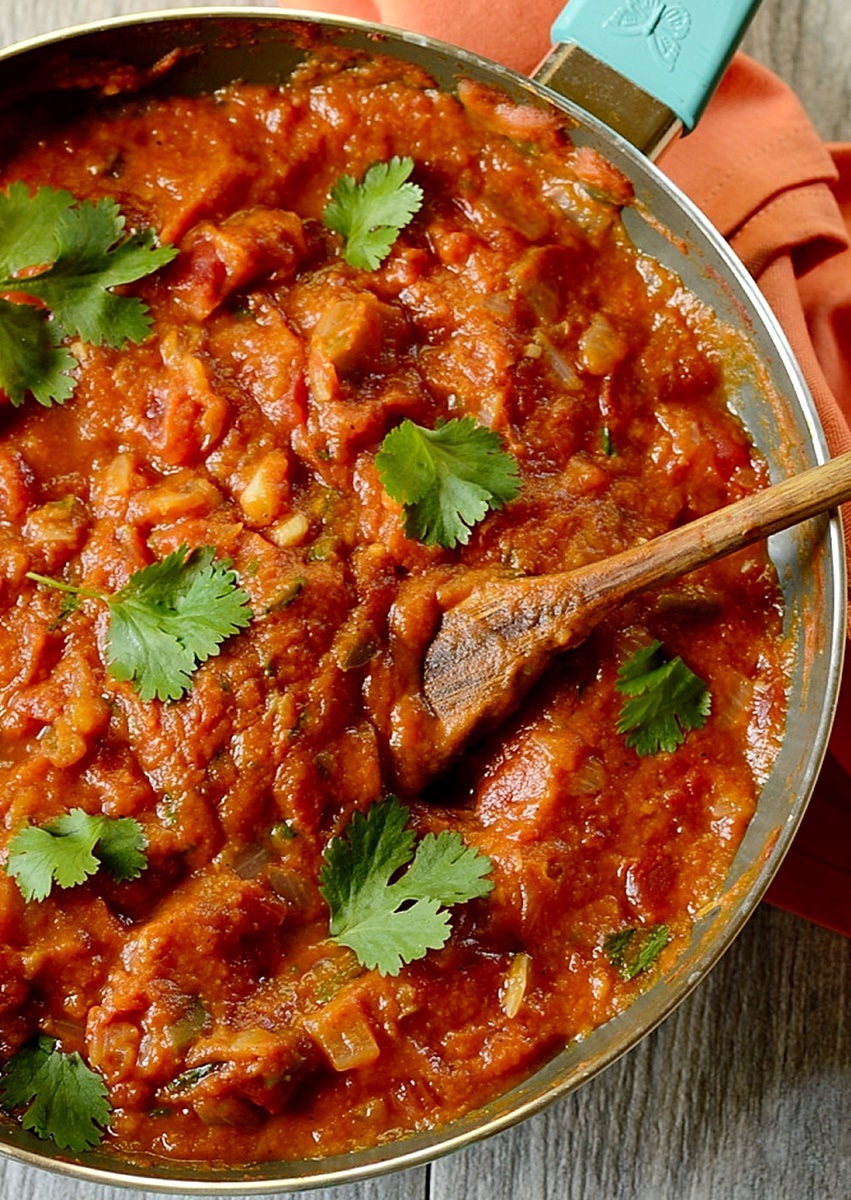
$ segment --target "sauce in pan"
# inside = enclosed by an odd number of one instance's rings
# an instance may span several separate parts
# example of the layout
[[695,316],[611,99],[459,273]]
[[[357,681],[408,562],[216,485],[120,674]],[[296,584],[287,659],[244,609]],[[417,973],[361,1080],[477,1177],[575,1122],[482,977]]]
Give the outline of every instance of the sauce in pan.
[[[763,546],[749,549],[625,606],[554,667],[517,714],[423,796],[400,794],[416,838],[451,830],[489,862],[490,890],[448,907],[451,931],[443,943],[384,973],[329,932],[329,901],[320,889],[329,843],[399,788],[388,770],[387,739],[411,737],[418,663],[441,604],[472,577],[562,570],[620,550],[765,485],[768,473],[730,407],[739,342],[674,276],[633,247],[620,220],[630,185],[593,151],[574,147],[561,117],[516,105],[471,82],[450,97],[410,66],[331,55],[312,61],[282,88],[238,84],[204,97],[116,96],[28,138],[0,164],[0,183],[66,189],[76,200],[113,198],[133,231],[150,227],[179,253],[155,273],[121,288],[150,307],[151,335],[115,348],[72,336],[75,390],[63,404],[0,403],[0,1047],[7,1078],[37,1036],[63,1056],[77,1052],[109,1089],[104,1146],[122,1155],[229,1163],[326,1155],[436,1126],[494,1097],[561,1047],[624,1009],[664,968],[722,882],[751,815],[782,730],[787,677],[778,585]],[[231,565],[252,617],[198,666],[179,699],[148,698],[109,664],[107,604],[136,572],[177,552],[206,547]],[[520,483],[453,546],[428,543],[384,485],[377,456],[387,434],[408,420],[429,431],[459,417],[494,432]],[[19,835],[75,813],[134,821],[145,866],[122,877],[101,855],[81,882],[26,899]],[[336,182],[400,156],[423,200],[375,270],[351,265],[323,215]],[[702,713],[674,748],[642,753],[620,726],[626,697],[618,677],[657,641],[665,664],[678,657],[700,684]],[[28,573],[86,590],[66,593]]]

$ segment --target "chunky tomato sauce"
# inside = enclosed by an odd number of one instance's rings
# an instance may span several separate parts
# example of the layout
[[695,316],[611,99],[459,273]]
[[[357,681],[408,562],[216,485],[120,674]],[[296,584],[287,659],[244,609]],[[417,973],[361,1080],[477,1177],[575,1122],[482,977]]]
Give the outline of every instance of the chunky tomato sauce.
[[[104,1076],[114,1111],[105,1144],[122,1155],[229,1163],[325,1155],[433,1127],[489,1100],[564,1045],[620,1012],[674,958],[695,917],[717,892],[750,818],[782,726],[786,681],[778,587],[763,547],[752,548],[622,608],[557,664],[507,726],[473,748],[456,770],[422,796],[403,795],[417,832],[454,829],[493,861],[491,895],[454,908],[449,943],[385,978],[328,940],[328,908],[317,888],[323,850],[352,817],[394,789],[387,738],[409,734],[421,649],[434,627],[440,598],[475,570],[488,576],[568,569],[646,539],[766,484],[766,470],[730,409],[729,335],[675,277],[633,248],[620,220],[630,187],[597,153],[574,147],[560,117],[516,106],[470,82],[448,96],[410,66],[330,56],[304,67],[284,88],[239,84],[196,98],[117,97],[35,134],[3,161],[0,182],[58,186],[81,198],[114,197],[132,228],[151,226],[180,253],[166,269],[130,288],[151,307],[151,338],[120,350],[79,344],[76,394],[62,406],[0,406],[0,840],[73,809],[137,819],[147,839],[147,867],[135,881],[115,882],[105,873],[27,904],[14,878],[0,871],[0,1059],[45,1032]],[[68,612],[61,594],[26,578],[33,571],[92,589],[117,590],[138,569],[181,547],[216,546],[250,596],[254,620],[198,669],[182,700],[148,702],[105,670],[105,607],[89,598]],[[520,467],[520,495],[478,524],[465,548],[428,547],[405,535],[399,506],[382,489],[374,459],[384,436],[406,416],[427,427],[466,414],[499,433]],[[710,686],[712,714],[676,751],[640,757],[618,733],[617,671],[631,653],[657,638]],[[349,267],[321,216],[334,182],[395,154],[412,157],[425,203],[374,273]],[[672,940],[649,971],[624,981],[604,947],[613,933],[667,924]]]

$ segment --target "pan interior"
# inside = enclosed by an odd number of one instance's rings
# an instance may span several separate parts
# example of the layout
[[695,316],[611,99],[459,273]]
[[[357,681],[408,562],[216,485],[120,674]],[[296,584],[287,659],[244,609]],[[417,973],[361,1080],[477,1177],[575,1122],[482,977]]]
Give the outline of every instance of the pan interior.
[[[282,82],[315,47],[328,44],[393,55],[427,69],[442,88],[452,90],[461,75],[500,85],[513,99],[557,105],[576,121],[575,138],[602,151],[633,182],[638,202],[626,217],[635,244],[679,274],[686,286],[741,332],[749,350],[743,356],[735,407],[777,480],[829,457],[818,418],[800,372],[775,321],[749,276],[707,222],[655,167],[595,121],[531,82],[473,56],[428,39],[351,23],[236,8],[199,15],[197,10],[112,22],[33,43],[5,54],[0,109],[8,114],[17,104],[55,103],[55,89],[45,92],[45,80],[67,79],[87,60],[120,60],[146,69],[178,46],[179,60],[152,88],[191,92],[212,90],[237,78],[273,83]],[[258,1194],[347,1181],[422,1162],[507,1127],[590,1078],[649,1032],[704,976],[754,909],[790,843],[805,808],[823,756],[836,703],[845,626],[845,576],[839,520],[825,517],[773,538],[771,548],[784,591],[786,633],[795,648],[789,707],[795,715],[721,896],[696,925],[690,943],[673,970],[643,995],[623,1014],[567,1048],[517,1088],[452,1125],[370,1150],[315,1162],[269,1163],[245,1170],[220,1172],[160,1163],[125,1165],[97,1152],[74,1164],[64,1163],[41,1143],[17,1127],[3,1126],[4,1150],[22,1161],[64,1171],[101,1183],[122,1183],[178,1193]],[[14,137],[13,122],[6,121],[5,138]]]

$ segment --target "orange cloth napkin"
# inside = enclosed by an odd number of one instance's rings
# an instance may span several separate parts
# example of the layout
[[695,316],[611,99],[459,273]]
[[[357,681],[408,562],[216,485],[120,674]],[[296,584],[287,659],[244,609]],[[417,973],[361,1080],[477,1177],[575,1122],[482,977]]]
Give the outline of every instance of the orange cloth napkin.
[[[734,60],[696,130],[678,141],[665,155],[662,168],[688,194],[726,238],[756,279],[784,328],[813,393],[832,454],[851,449],[851,145],[824,145],[791,89],[764,68],[740,53]],[[810,806],[792,846],[767,894],[770,901],[851,937],[851,663],[849,659],[830,748]],[[519,15],[513,0],[497,0],[461,5],[445,0],[330,0],[325,4],[308,1],[298,7],[375,21],[429,35],[476,52],[529,75],[548,51],[550,25],[562,7],[560,0],[526,0]],[[846,544],[851,545],[851,506],[846,506]]]

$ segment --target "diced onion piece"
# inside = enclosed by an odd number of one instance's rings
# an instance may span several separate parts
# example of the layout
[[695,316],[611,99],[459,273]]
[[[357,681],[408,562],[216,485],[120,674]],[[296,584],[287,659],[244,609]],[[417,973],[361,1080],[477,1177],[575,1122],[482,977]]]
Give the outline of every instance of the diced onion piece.
[[269,867],[267,874],[268,881],[276,895],[286,902],[289,908],[304,913],[310,912],[314,904],[314,892],[309,882],[298,872],[275,864]]
[[137,1068],[141,1039],[141,1032],[138,1026],[128,1021],[112,1019],[104,1008],[93,1008],[90,1013],[86,1034],[88,1060],[92,1067],[98,1071],[112,1084],[130,1080]]
[[746,728],[751,718],[754,706],[755,684],[743,674],[731,674],[722,702],[717,705],[716,722],[720,728],[731,729],[739,726]]
[[590,755],[571,774],[568,786],[569,793],[574,796],[592,796],[601,794],[606,782],[606,771],[602,760],[595,755]]
[[238,852],[232,862],[232,869],[242,879],[255,879],[268,862],[271,856],[269,851],[259,843],[252,843]]
[[565,356],[542,332],[538,331],[537,336],[538,341],[541,346],[544,360],[569,390],[577,391],[581,390],[581,382],[575,369]]
[[610,374],[624,358],[628,349],[628,342],[614,327],[605,314],[596,312],[579,340],[580,365],[582,369],[592,375],[601,377]]
[[318,1012],[304,1018],[304,1026],[325,1054],[333,1068],[339,1072],[369,1066],[378,1058],[380,1050],[369,1023],[356,999],[350,995],[342,994],[324,1006]]
[[310,526],[308,518],[303,513],[294,513],[271,526],[266,532],[266,536],[279,548],[293,547],[302,543],[307,535]]
[[514,1018],[517,1014],[524,998],[527,987],[530,956],[523,951],[515,955],[508,970],[500,990],[500,1004],[503,1011],[508,1018]]
[[163,480],[150,486],[138,487],[129,500],[126,510],[128,521],[142,528],[149,528],[166,524],[172,524],[184,518],[201,518],[206,516],[221,504],[222,496],[218,489],[209,479],[199,478],[188,469],[181,469],[169,475]]
[[238,497],[240,506],[247,519],[256,526],[266,526],[278,518],[289,497],[289,463],[285,451],[276,449],[268,452],[259,460]]
[[60,1016],[45,1022],[45,1028],[46,1032],[62,1041],[66,1047],[84,1044],[86,1027],[84,1021],[76,1020],[67,1016]]
[[209,1016],[203,1002],[199,997],[195,996],[190,999],[187,1009],[181,1017],[166,1028],[166,1034],[173,1047],[178,1050],[185,1050],[205,1029],[209,1022]]

